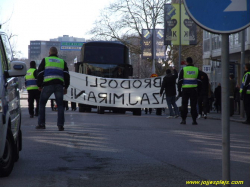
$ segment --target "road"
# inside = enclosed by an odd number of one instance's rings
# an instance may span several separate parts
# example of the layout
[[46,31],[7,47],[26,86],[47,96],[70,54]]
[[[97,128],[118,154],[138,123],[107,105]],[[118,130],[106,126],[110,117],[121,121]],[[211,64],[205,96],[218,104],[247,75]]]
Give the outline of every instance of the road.
[[[222,181],[222,149],[221,124],[220,120],[206,119],[198,120],[199,126],[191,125],[191,118],[187,118],[187,125],[180,125],[180,119],[166,119],[166,116],[156,116],[155,114],[138,116],[133,116],[132,113],[120,114],[106,113],[102,115],[94,113],[80,113],[76,111],[66,111],[65,131],[58,131],[56,124],[57,113],[47,108],[47,122],[45,130],[36,130],[37,118],[29,118],[26,100],[22,100],[22,113],[23,149],[20,153],[20,159],[15,165],[13,172],[9,177],[0,179],[1,187],[76,187],[80,186],[93,187],[170,187],[196,186],[200,185],[187,185],[185,181]],[[231,122],[231,181],[244,181],[244,185],[231,185],[233,186],[250,187],[250,127],[236,122]]]

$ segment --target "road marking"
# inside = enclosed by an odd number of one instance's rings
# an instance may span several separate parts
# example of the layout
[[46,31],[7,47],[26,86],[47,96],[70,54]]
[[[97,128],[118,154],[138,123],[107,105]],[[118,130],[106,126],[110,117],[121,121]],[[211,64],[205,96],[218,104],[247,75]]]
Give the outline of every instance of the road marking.
[[223,11],[225,12],[240,11],[247,11],[247,0],[230,0],[232,1],[230,5]]

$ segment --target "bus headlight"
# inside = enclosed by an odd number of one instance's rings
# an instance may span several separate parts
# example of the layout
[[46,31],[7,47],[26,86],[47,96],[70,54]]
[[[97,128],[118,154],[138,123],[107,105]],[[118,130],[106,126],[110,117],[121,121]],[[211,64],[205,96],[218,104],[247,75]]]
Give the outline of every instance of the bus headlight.
[[107,97],[107,94],[100,94],[100,97],[105,98]]
[[137,101],[141,101],[142,98],[139,96],[137,96],[136,99]]

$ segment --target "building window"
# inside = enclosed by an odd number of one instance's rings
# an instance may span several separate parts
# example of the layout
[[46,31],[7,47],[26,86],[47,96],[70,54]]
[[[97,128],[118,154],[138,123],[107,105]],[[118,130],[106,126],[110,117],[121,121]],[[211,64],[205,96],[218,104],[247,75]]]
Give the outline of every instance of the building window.
[[240,43],[239,40],[239,33],[235,33],[237,34],[234,34],[234,45],[238,45]]
[[210,37],[210,33],[206,31],[204,31],[204,39],[209,39]]
[[203,51],[205,52],[210,51],[210,39],[206,39],[208,40],[204,40],[203,45]]

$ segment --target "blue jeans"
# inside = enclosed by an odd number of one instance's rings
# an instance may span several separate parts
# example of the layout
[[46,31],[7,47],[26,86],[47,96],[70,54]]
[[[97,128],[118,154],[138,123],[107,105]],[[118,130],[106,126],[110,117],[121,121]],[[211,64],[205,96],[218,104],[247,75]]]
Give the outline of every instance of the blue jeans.
[[178,115],[179,117],[179,111],[175,101],[175,96],[168,97],[167,95],[166,99],[169,111],[170,111],[170,116],[174,116],[172,105],[174,107],[175,115]]
[[57,126],[64,126],[64,113],[63,96],[63,86],[59,84],[54,84],[56,85],[50,85],[43,87],[40,97],[39,108],[38,126],[39,125],[45,125],[45,107],[48,100],[50,96],[54,93],[58,109]]

